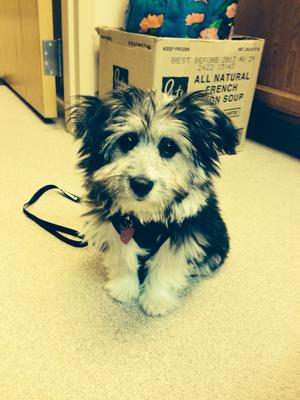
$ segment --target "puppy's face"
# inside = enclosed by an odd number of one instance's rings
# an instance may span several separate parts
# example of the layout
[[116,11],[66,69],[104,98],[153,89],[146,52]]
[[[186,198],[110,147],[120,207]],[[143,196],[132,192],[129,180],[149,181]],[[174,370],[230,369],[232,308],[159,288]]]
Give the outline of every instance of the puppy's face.
[[222,112],[204,101],[201,93],[194,93],[177,99],[152,92],[145,93],[135,88],[129,88],[125,90],[113,92],[112,96],[104,101],[94,98],[85,98],[74,108],[76,135],[83,139],[80,165],[84,170],[90,199],[103,216],[109,216],[118,211],[135,214],[141,221],[162,221],[170,215],[174,207],[196,191],[198,198],[204,197],[212,174],[217,174],[218,152],[233,153],[237,140],[237,134],[229,120]]

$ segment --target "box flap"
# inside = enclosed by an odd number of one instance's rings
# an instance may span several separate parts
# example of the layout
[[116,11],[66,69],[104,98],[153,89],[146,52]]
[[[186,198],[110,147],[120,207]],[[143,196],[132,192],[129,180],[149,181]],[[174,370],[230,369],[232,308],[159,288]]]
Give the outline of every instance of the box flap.
[[232,40],[201,39],[184,38],[164,37],[159,37],[137,33],[133,33],[125,31],[120,28],[115,28],[106,26],[101,27],[95,28],[99,35],[102,40],[107,40],[115,42],[123,46],[147,48],[150,49],[160,42],[160,43],[168,45],[171,41],[175,44],[182,45],[186,45],[189,43],[213,43],[217,45],[223,46],[224,44],[228,45],[237,41],[242,41],[246,44],[250,42],[256,41],[260,44],[264,44],[265,40],[260,38],[242,35],[234,35]]

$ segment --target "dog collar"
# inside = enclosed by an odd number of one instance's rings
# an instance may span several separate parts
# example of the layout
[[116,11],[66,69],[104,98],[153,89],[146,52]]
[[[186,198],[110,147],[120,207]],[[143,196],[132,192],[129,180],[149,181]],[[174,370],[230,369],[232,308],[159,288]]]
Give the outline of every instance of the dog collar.
[[169,237],[169,233],[167,227],[163,223],[157,222],[153,222],[141,223],[135,216],[131,214],[127,214],[123,215],[119,213],[117,213],[111,217],[111,221],[114,227],[120,236],[121,243],[127,245],[133,238],[140,248],[147,249],[153,255]]

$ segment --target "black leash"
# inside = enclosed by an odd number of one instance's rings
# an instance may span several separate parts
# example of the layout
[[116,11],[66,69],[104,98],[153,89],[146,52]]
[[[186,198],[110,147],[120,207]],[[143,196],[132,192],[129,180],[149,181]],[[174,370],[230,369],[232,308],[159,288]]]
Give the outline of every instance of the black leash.
[[[50,184],[43,187],[36,192],[28,202],[24,204],[23,209],[24,214],[44,229],[57,238],[62,241],[72,246],[81,248],[87,246],[88,244],[84,239],[83,235],[76,230],[52,223],[48,221],[44,220],[40,218],[28,211],[28,208],[33,204],[45,193],[50,190],[56,189],[66,198],[74,202],[79,203],[81,198],[69,192],[65,191],[61,189],[55,185]],[[72,236],[79,240],[72,239],[62,234],[67,234],[68,236]]]
[[[147,255],[138,257],[139,265],[138,274],[140,283],[143,283],[147,274],[147,268],[146,263],[159,249],[169,237],[169,231],[163,224],[151,222],[146,224],[141,224],[137,219],[132,216],[121,216],[120,214],[116,214],[110,218],[115,230],[120,234],[120,238],[126,245],[132,237],[140,247],[147,250]],[[78,196],[63,190],[56,185],[50,184],[39,189],[23,207],[24,214],[48,232],[63,242],[74,247],[82,248],[87,246],[89,244],[84,240],[84,236],[77,231],[42,219],[28,211],[28,208],[32,205],[46,192],[54,189],[59,191],[61,195],[70,200],[77,203],[80,203],[80,199]],[[122,232],[127,230],[132,230],[129,237],[122,238]],[[71,239],[63,234],[73,237],[77,239]],[[128,226],[128,218],[130,223]]]

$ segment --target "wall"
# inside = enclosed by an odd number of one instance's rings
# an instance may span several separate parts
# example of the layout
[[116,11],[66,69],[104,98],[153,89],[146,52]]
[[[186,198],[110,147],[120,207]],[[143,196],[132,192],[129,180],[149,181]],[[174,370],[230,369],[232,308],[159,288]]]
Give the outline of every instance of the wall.
[[267,106],[288,114],[300,117],[300,22],[300,0],[292,0],[278,1],[274,7],[274,0],[240,0],[239,5],[235,29],[237,33],[245,34],[265,38],[266,41],[258,81],[258,85],[256,93],[256,98]]
[[106,1],[102,0],[95,0],[95,26],[107,25],[112,26],[119,27],[123,25],[124,16],[127,4],[128,4],[128,0],[110,0]]

